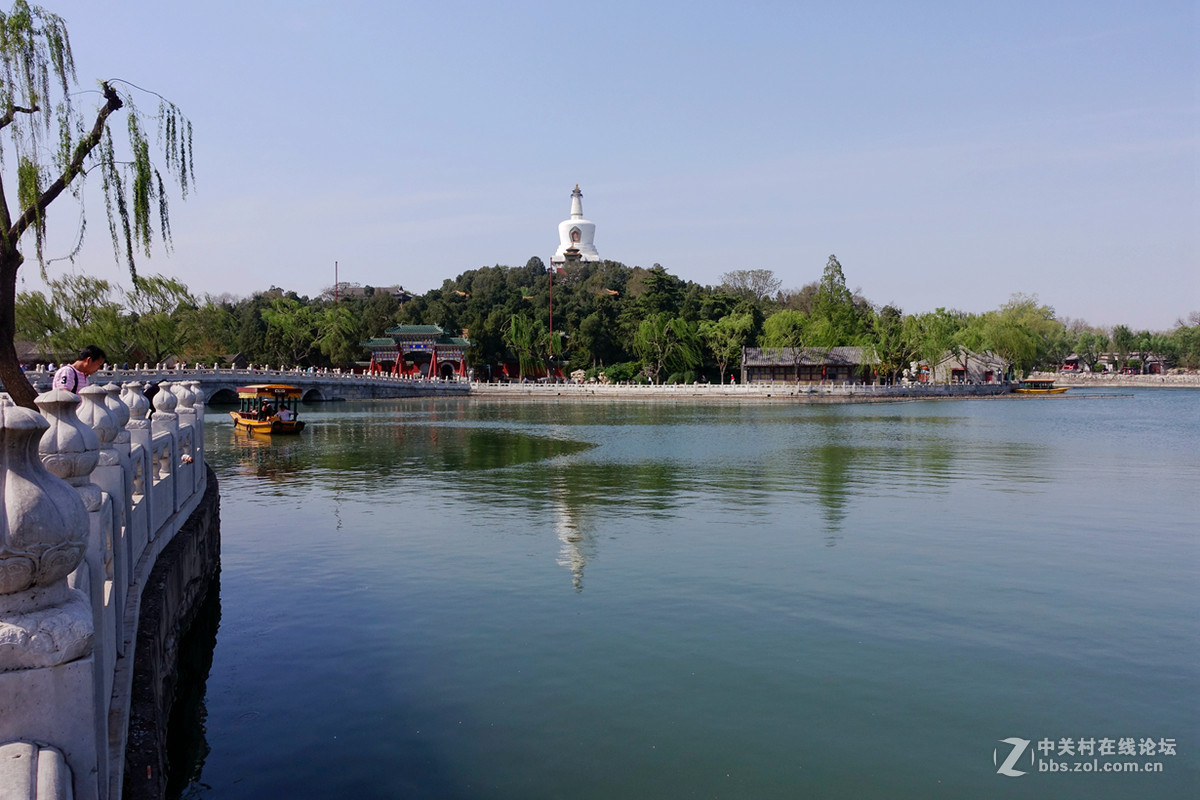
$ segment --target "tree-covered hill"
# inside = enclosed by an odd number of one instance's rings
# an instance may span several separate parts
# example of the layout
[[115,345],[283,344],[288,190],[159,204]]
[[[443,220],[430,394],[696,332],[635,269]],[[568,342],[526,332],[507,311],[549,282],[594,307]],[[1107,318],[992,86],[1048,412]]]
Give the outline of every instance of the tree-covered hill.
[[849,289],[842,265],[833,255],[806,286],[786,290],[771,270],[736,270],[726,274],[720,286],[705,286],[680,278],[658,264],[645,268],[608,261],[571,263],[553,272],[536,256],[518,268],[500,265],[469,270],[420,296],[397,290],[345,285],[310,299],[278,286],[244,299],[230,296],[195,298],[181,282],[159,276],[139,278],[129,291],[96,279],[70,276],[51,281],[49,293],[23,292],[16,301],[17,338],[50,360],[62,361],[85,344],[99,344],[115,363],[158,362],[172,356],[187,362],[214,363],[238,354],[252,363],[347,367],[370,357],[360,344],[398,324],[438,325],[454,336],[464,331],[473,344],[466,361],[481,376],[489,365],[516,364],[522,369],[604,370],[617,379],[722,380],[737,369],[742,347],[821,348],[854,345],[874,355],[881,381],[896,377],[913,361],[936,360],[948,353],[992,351],[1013,363],[1019,372],[1056,367],[1073,353],[1091,367],[1111,353],[1118,366],[1141,370],[1145,353],[1161,354],[1173,367],[1200,368],[1200,312],[1165,332],[1133,331],[1124,325],[1107,330],[1059,317],[1034,296],[1015,295],[999,309],[977,314],[944,309],[910,312],[891,306],[878,306]]

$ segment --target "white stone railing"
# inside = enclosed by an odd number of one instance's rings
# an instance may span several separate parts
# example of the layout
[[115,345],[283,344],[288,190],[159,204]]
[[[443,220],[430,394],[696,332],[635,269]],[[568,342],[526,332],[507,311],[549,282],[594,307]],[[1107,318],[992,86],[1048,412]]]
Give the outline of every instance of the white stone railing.
[[[227,378],[248,383],[270,382],[275,378],[290,380],[304,378],[354,382],[370,381],[384,383],[423,384],[466,383],[467,379],[456,375],[445,379],[420,376],[393,375],[386,373],[364,373],[334,368],[273,367],[266,365],[251,365],[243,368],[196,365],[185,367],[167,367],[162,365],[137,364],[118,368],[108,364],[92,377],[97,382],[112,380],[175,381],[214,377]],[[26,372],[27,379],[36,387],[49,385],[54,373],[41,364]]]
[[204,407],[192,382],[159,383],[152,410],[140,382],[86,386],[78,395],[64,390],[49,391],[36,398],[41,414],[13,405],[6,395],[0,395],[0,658],[0,798],[67,797],[104,800],[121,797],[136,638],[143,587],[160,553],[199,504],[207,485],[203,446]]

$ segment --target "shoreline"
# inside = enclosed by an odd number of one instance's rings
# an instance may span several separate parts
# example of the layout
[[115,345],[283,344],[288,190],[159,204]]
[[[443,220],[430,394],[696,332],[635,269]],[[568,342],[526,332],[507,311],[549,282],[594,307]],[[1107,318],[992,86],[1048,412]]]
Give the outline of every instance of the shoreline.
[[1058,385],[1070,387],[1101,388],[1200,388],[1200,374],[1134,375],[1124,375],[1109,373],[1080,373],[1076,374],[1047,372],[1034,372],[1029,377],[1033,379],[1054,379]]
[[[947,384],[930,385],[812,384],[775,383],[662,385],[640,384],[607,385],[592,383],[489,383],[471,382],[468,393],[471,397],[539,400],[565,399],[663,402],[672,401],[713,402],[783,402],[815,404],[881,403],[933,399],[1027,399],[1043,397],[1082,397],[1086,395],[1023,395],[1012,392],[1016,384],[1012,382],[973,385]],[[1143,376],[1107,375],[1062,376],[1055,373],[1032,373],[1029,378],[1054,379],[1058,385],[1075,388],[1099,388],[1113,391],[1112,397],[1129,397],[1122,391],[1137,388],[1200,389],[1200,375],[1147,375]]]
[[707,401],[716,402],[761,401],[821,404],[826,403],[854,403],[895,402],[919,399],[948,399],[1016,396],[1011,394],[1012,384],[909,386],[888,386],[864,384],[827,384],[799,385],[788,383],[652,385],[648,384],[609,385],[590,383],[471,383],[468,394],[472,397],[538,399],[556,399],[662,401]]

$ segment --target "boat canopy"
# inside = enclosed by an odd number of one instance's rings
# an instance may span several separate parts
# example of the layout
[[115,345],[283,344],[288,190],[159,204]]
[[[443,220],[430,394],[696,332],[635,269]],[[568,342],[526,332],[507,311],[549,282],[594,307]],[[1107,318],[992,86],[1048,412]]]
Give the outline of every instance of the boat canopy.
[[281,384],[255,384],[236,388],[239,399],[262,398],[299,400],[302,396],[302,390],[297,387]]

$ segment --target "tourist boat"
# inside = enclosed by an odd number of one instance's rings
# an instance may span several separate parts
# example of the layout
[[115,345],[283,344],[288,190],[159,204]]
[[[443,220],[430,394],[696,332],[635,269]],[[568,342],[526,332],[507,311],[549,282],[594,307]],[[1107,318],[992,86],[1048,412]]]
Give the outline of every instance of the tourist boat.
[[298,407],[302,394],[298,387],[280,384],[256,384],[237,388],[240,409],[229,412],[236,428],[253,433],[297,434],[303,430],[305,422],[297,419]]
[[1052,379],[1023,379],[1013,391],[1017,393],[1026,394],[1060,394],[1066,392],[1069,387],[1057,387],[1053,384],[1056,382]]

